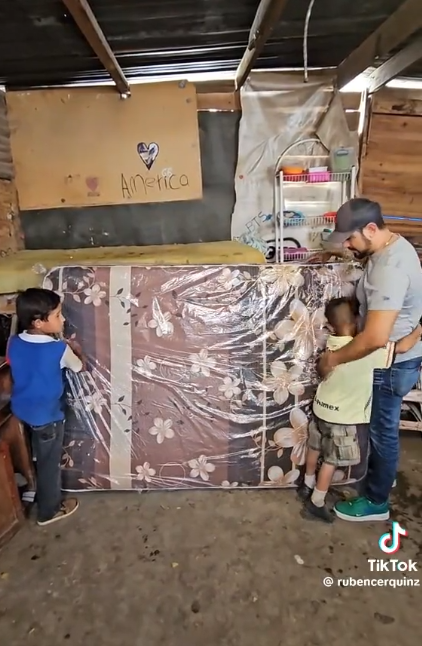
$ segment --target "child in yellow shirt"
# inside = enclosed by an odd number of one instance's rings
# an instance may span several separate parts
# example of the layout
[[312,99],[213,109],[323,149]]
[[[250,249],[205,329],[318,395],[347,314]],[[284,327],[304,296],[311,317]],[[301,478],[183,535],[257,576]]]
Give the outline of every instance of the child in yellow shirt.
[[[308,449],[304,482],[297,492],[305,505],[306,515],[331,523],[335,519],[324,502],[336,468],[360,464],[360,454],[358,438],[359,433],[368,433],[371,413],[372,386],[374,369],[388,368],[394,360],[394,354],[406,353],[420,339],[421,331],[420,325],[409,335],[396,343],[390,343],[362,359],[340,365],[324,380],[319,384],[313,403],[313,418],[309,427]],[[354,301],[346,298],[338,298],[330,300],[326,306],[325,315],[333,334],[328,337],[327,348],[334,351],[349,343],[357,333],[357,313]],[[317,462],[322,454],[323,462],[316,479]]]

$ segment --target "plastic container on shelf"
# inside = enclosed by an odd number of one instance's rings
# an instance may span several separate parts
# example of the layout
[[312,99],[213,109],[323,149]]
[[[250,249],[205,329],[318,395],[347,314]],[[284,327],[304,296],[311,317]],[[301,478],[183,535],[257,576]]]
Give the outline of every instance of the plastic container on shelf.
[[336,219],[337,212],[335,211],[330,211],[332,212],[327,212],[323,214],[324,221],[328,223],[335,223]]
[[283,222],[285,227],[292,226],[298,226],[304,223],[305,217],[302,212],[292,211],[283,211]]
[[289,176],[296,176],[301,175],[305,173],[305,169],[303,167],[295,166],[285,166],[281,168],[281,169],[284,175]]
[[330,229],[324,229],[321,234],[321,238],[322,242],[327,242],[332,232],[332,230]]
[[311,173],[323,173],[328,171],[329,170],[328,166],[320,166],[316,167],[310,167],[308,172]]
[[302,260],[309,250],[305,247],[283,247],[283,256],[285,261],[293,261],[298,260],[296,261]]
[[302,259],[308,252],[308,248],[301,246],[301,244],[298,240],[294,238],[289,237],[284,239],[284,243],[291,243],[295,246],[284,246],[283,251],[283,261],[298,261]]
[[328,171],[321,172],[319,171],[310,170],[308,176],[308,181],[312,183],[323,182],[329,182],[331,179],[331,173]]
[[334,173],[347,173],[352,171],[352,167],[356,165],[356,157],[354,148],[350,147],[341,147],[333,149],[330,153],[330,161],[331,171]]

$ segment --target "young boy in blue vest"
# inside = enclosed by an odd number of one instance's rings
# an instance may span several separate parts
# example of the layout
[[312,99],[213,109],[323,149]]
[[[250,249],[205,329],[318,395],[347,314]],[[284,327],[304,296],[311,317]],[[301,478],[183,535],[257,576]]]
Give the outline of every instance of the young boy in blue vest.
[[16,309],[19,325],[23,332],[10,338],[7,352],[12,378],[11,407],[14,415],[29,427],[33,449],[37,465],[37,524],[43,526],[58,521],[74,513],[78,507],[78,501],[74,498],[62,500],[61,489],[61,464],[64,430],[64,419],[63,402],[64,388],[63,369],[67,368],[75,372],[81,371],[84,367],[79,348],[62,340],[57,340],[56,336],[62,336],[65,319],[63,319],[60,296],[53,291],[36,288],[31,288],[19,294],[16,303]]
[[[418,326],[412,333],[395,343],[391,343],[361,359],[336,367],[330,375],[319,384],[313,403],[313,418],[309,426],[308,448],[304,481],[297,493],[305,505],[306,516],[331,523],[335,518],[324,503],[336,469],[360,464],[359,434],[368,435],[371,412],[372,386],[374,369],[384,369],[390,367],[395,354],[405,353],[419,341],[422,327]],[[325,311],[325,315],[332,332],[327,341],[327,349],[334,351],[350,342],[357,333],[358,310],[354,301],[346,298],[335,298],[328,302]],[[324,460],[316,478],[316,471],[321,455]]]

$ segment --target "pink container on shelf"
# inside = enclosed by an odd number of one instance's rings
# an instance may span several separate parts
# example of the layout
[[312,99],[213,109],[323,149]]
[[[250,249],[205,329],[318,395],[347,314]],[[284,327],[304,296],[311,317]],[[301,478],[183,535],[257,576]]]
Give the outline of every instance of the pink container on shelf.
[[284,247],[283,252],[283,256],[285,261],[293,261],[297,260],[298,261],[302,259],[307,255],[308,249],[303,247],[298,248],[294,247]]
[[327,171],[319,172],[320,171],[315,172],[309,171],[308,176],[308,181],[312,183],[323,182],[329,182],[331,179],[331,172]]

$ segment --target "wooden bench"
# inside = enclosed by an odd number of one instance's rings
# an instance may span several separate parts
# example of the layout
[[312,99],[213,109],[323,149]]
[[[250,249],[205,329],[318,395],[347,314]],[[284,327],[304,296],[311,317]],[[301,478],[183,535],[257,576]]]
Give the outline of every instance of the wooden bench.
[[[421,418],[422,416],[422,388],[416,388],[411,391],[403,400],[404,403],[412,403],[417,405],[421,411]],[[422,432],[422,421],[416,421],[400,420],[400,430],[407,431],[413,431]]]

